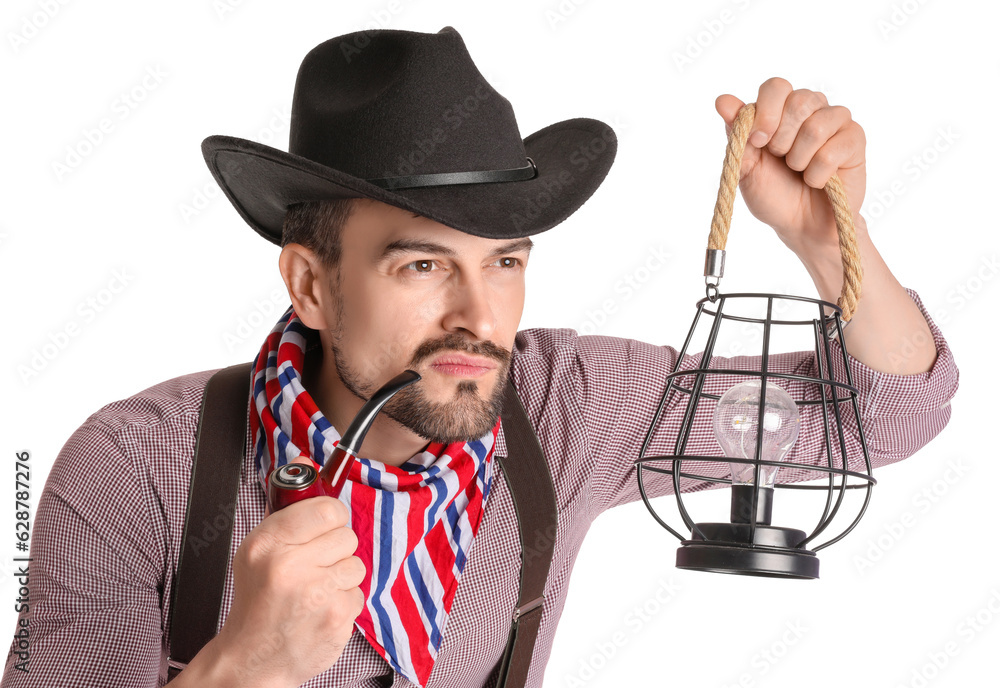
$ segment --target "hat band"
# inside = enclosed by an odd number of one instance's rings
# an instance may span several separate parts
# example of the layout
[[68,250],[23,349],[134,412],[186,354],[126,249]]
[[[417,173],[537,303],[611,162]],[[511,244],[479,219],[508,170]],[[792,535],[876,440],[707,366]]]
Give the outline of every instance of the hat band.
[[529,163],[526,167],[496,170],[437,173],[401,176],[373,179],[366,179],[365,181],[389,190],[404,188],[512,181],[518,181],[531,179],[537,176],[537,169],[533,160],[527,157]]

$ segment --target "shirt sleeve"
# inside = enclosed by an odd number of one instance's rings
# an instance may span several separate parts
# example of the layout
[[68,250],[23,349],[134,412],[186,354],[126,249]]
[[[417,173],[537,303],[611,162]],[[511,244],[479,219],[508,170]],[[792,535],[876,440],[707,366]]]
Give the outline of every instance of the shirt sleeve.
[[[574,383],[585,430],[588,456],[593,466],[591,504],[593,517],[606,509],[640,499],[635,464],[678,356],[677,349],[629,339],[595,335],[578,337]],[[847,368],[858,393],[856,414],[847,389],[838,388],[840,417],[849,471],[867,472],[856,418],[860,416],[872,469],[908,458],[943,430],[951,415],[950,401],[958,389],[959,374],[950,348],[914,290],[906,289],[929,325],[938,354],[930,370],[907,376],[874,371],[847,353]],[[833,466],[842,467],[843,459],[832,401],[828,402],[825,422],[822,404],[799,405],[801,433],[783,461],[826,466],[832,455]],[[671,456],[691,394],[670,392],[644,456]],[[715,402],[704,398],[698,403],[684,455],[723,456],[711,426]],[[680,482],[683,493],[730,485],[729,463],[709,461],[683,461],[682,473],[719,478],[725,483],[683,477]],[[814,350],[768,355],[768,371],[818,377]],[[769,378],[786,389],[794,400],[820,399],[820,384],[790,379]],[[644,487],[649,498],[674,493],[672,476],[643,469]],[[761,356],[712,357],[708,367],[738,370],[761,370]],[[702,393],[720,395],[733,385],[748,379],[746,375],[706,375]],[[827,479],[827,474],[805,468],[786,467],[778,470],[777,483]],[[840,340],[833,340],[830,351],[835,381],[848,382]],[[699,368],[701,352],[684,356],[678,371]],[[676,384],[690,391],[696,376],[680,375]],[[669,460],[648,465],[670,470]],[[824,422],[830,429],[831,445],[828,452]]]
[[27,609],[20,610],[16,632],[25,618],[29,635],[26,663],[18,653],[17,637],[10,645],[1,688],[19,688],[31,686],[147,688],[158,686],[162,649],[161,608],[163,556],[153,542],[154,532],[150,515],[150,488],[140,480],[118,434],[92,416],[72,434],[59,453],[39,497],[31,531],[28,587],[30,596]]

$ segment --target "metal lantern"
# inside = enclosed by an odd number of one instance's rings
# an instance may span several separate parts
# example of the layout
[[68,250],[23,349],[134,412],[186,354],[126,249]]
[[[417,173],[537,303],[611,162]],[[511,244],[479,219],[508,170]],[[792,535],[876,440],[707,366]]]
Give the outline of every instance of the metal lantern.
[[[723,273],[725,248],[743,153],[756,108],[752,102],[739,111],[730,133],[705,263],[706,297],[697,302],[697,311],[641,449],[636,464],[638,485],[645,505],[657,522],[681,541],[676,558],[677,568],[761,576],[806,579],[818,578],[819,562],[815,552],[840,540],[858,524],[870,500],[873,477],[858,404],[858,390],[853,386],[842,331],[856,308],[861,282],[861,268],[852,216],[841,181],[834,174],[824,188],[834,208],[844,268],[844,286],[837,304],[805,297],[763,293],[719,293],[718,286]],[[733,475],[729,522],[694,522],[685,507],[680,481],[681,477],[716,483],[731,482],[725,478],[686,471],[683,462],[729,464]],[[761,325],[764,330],[759,370],[709,368],[721,325],[726,320]],[[777,326],[812,329],[817,377],[772,371],[768,367],[772,333]],[[824,490],[827,498],[818,522],[811,532],[770,524],[775,489]],[[798,434],[798,408],[821,406],[825,455],[824,463],[782,462],[782,458]],[[644,470],[672,476],[677,508],[690,536],[685,537],[661,519],[652,506],[643,483]],[[671,456],[646,456],[646,450],[668,398],[685,409]],[[689,455],[685,453],[698,409],[712,407],[714,433],[726,456]],[[847,489],[865,489],[864,501],[852,523],[846,529],[821,544],[814,544],[841,510]],[[846,414],[853,414],[866,471],[850,471],[843,424]],[[697,368],[680,370],[700,319],[712,317],[710,331]],[[816,318],[793,320],[775,318],[775,304],[783,300],[816,305]],[[826,477],[826,485],[771,484],[782,468],[800,469],[817,478]],[[816,399],[793,399],[778,382],[782,380],[812,383],[821,391]],[[722,394],[707,393],[705,384],[718,376],[743,380]],[[833,338],[839,338],[846,381],[834,380]],[[732,313],[733,305],[758,304],[766,314],[758,319]],[[690,387],[681,387],[680,377],[693,377]]]

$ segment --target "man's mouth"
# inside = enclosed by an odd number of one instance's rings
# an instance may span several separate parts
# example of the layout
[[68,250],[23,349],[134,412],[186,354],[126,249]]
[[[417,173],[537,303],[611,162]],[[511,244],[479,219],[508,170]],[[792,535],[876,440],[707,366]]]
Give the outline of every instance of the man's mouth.
[[444,374],[461,377],[478,377],[496,368],[496,364],[490,359],[466,356],[457,354],[445,354],[432,361],[431,368],[436,371]]

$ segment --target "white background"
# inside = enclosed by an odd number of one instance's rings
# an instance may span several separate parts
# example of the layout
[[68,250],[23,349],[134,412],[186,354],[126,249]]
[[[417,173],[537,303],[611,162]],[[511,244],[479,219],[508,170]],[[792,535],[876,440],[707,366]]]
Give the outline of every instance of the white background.
[[[703,291],[702,260],[725,147],[724,126],[712,104],[724,92],[752,102],[762,81],[777,75],[848,107],[867,132],[868,192],[862,209],[877,247],[901,283],[917,290],[947,337],[964,376],[948,428],[912,458],[880,471],[869,511],[852,535],[822,552],[820,581],[782,581],[679,571],[673,565],[677,542],[636,502],[600,516],[580,554],[545,679],[545,687],[646,685],[721,686],[919,686],[915,671],[931,686],[985,685],[1000,631],[1000,580],[996,548],[995,407],[996,221],[997,5],[983,2],[725,0],[683,3],[595,0],[487,3],[429,0],[359,2],[195,0],[155,4],[105,0],[53,3],[7,0],[3,10],[0,271],[3,281],[2,456],[10,467],[0,481],[0,514],[8,515],[0,590],[0,628],[14,629],[14,454],[31,451],[33,506],[55,457],[70,434],[99,407],[174,376],[250,360],[288,300],[276,266],[278,249],[254,234],[217,190],[198,146],[210,134],[233,134],[287,149],[287,119],[296,69],[308,49],[333,36],[377,26],[431,32],[454,25],[487,79],[515,108],[522,137],[561,119],[587,115],[611,123],[619,135],[618,159],[598,193],[563,224],[536,237],[522,327],[565,327],[680,346]],[[797,259],[737,201],[727,259],[727,289],[816,294]],[[629,299],[615,289],[658,249],[671,256]],[[104,117],[113,129],[67,173],[54,170]],[[86,299],[106,296],[118,272],[126,285],[93,312]],[[593,314],[609,297],[618,310],[602,323]],[[656,599],[663,580],[678,588],[667,604]],[[914,523],[895,538],[886,533],[908,513]],[[123,111],[121,96],[134,90],[143,100]],[[874,545],[878,562],[861,568]],[[652,609],[640,624],[634,608]],[[678,522],[670,500],[662,513]],[[965,620],[979,612],[977,632]]]

